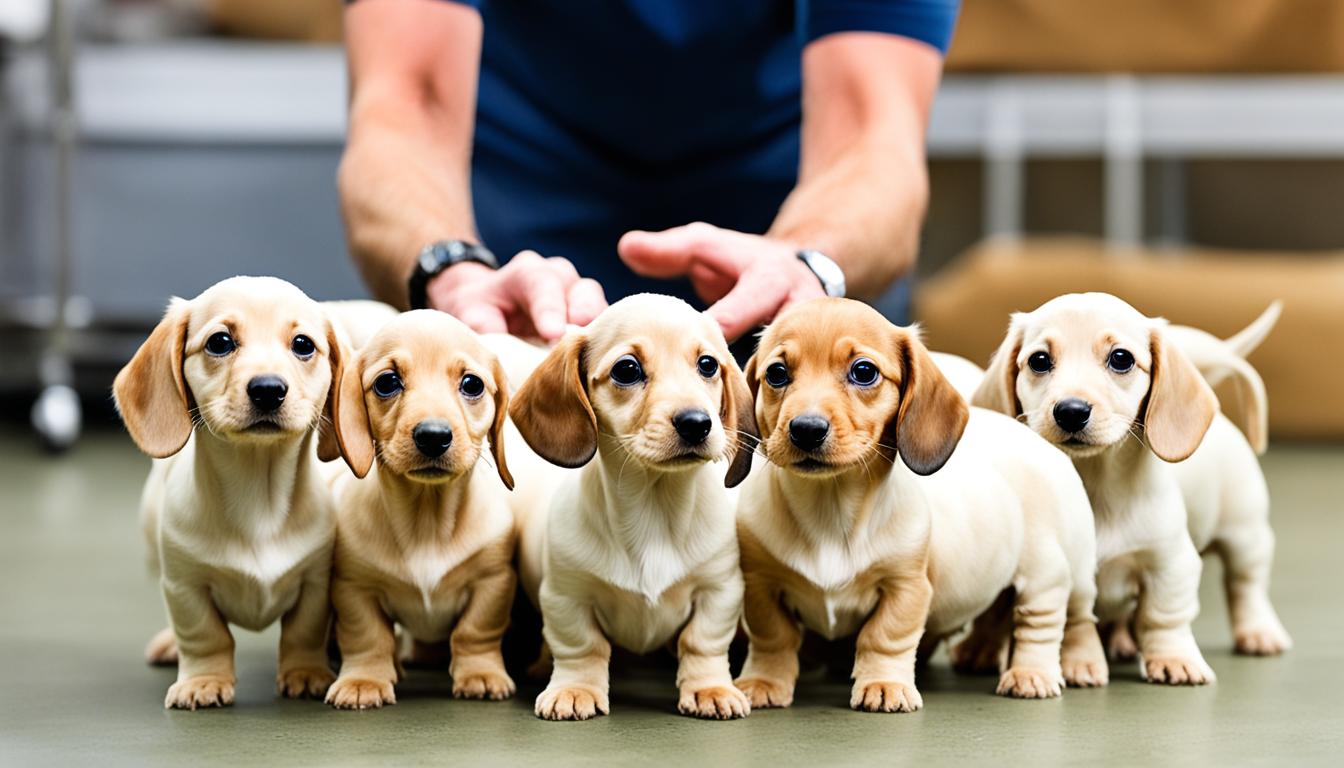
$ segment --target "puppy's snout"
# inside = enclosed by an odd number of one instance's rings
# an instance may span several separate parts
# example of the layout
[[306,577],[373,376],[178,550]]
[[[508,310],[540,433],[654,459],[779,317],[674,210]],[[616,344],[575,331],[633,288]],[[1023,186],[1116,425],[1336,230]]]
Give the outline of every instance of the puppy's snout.
[[436,458],[444,454],[452,444],[453,434],[450,425],[443,421],[437,420],[427,420],[419,423],[412,431],[412,439],[420,453],[429,458]]
[[806,414],[793,418],[789,423],[789,434],[791,442],[799,449],[805,451],[811,451],[820,447],[826,439],[830,430],[830,424],[828,420],[818,415]]
[[1088,424],[1092,408],[1089,403],[1078,398],[1067,398],[1057,403],[1053,410],[1053,416],[1058,426],[1066,432],[1071,433],[1081,432]]
[[252,378],[248,383],[247,388],[248,396],[256,409],[261,412],[266,413],[278,410],[283,403],[287,392],[287,385],[283,379],[274,375],[263,375]]
[[711,416],[703,410],[695,409],[687,409],[679,412],[673,416],[672,423],[678,434],[687,445],[696,446],[704,442],[712,429],[713,422]]

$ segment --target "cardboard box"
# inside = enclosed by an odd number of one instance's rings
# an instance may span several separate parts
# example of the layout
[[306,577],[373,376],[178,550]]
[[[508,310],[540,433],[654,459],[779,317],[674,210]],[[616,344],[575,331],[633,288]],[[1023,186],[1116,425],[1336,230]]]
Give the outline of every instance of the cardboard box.
[[948,70],[979,71],[1164,73],[1169,72],[1344,72],[1344,3],[1339,0],[1052,0],[963,0],[961,15],[948,58]]
[[1268,393],[1270,438],[1344,439],[1344,251],[1320,254],[1221,251],[1204,249],[1161,250],[1113,248],[1094,240],[1061,237],[983,242],[917,287],[913,314],[923,325],[931,348],[963,355],[983,365],[1002,340],[1011,312],[1031,310],[1064,292],[1103,291],[1118,295],[1143,312],[1226,337],[1247,326],[1275,299],[1284,300],[1283,314],[1275,329],[1250,359],[1264,379]]

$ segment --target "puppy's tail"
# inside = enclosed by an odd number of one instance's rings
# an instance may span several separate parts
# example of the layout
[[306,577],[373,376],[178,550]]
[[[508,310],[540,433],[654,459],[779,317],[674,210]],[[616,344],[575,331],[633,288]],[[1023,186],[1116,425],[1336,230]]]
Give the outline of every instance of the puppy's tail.
[[1169,336],[1198,369],[1212,387],[1232,379],[1236,402],[1231,416],[1241,429],[1257,454],[1263,454],[1267,445],[1267,398],[1263,379],[1246,358],[1263,342],[1277,322],[1282,310],[1282,302],[1276,300],[1255,320],[1245,328],[1227,339],[1220,339],[1204,331],[1186,326],[1169,326],[1167,330]]

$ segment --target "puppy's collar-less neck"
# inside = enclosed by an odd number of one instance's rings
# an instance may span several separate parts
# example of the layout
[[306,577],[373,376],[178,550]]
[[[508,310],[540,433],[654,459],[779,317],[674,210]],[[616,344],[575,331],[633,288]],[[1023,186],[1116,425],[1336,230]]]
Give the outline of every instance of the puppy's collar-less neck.
[[702,504],[703,482],[722,483],[713,462],[679,471],[661,471],[639,463],[614,441],[604,439],[599,445],[599,455],[581,470],[581,482],[590,488],[591,498],[600,499],[603,508],[600,523],[604,535],[633,561],[639,562],[650,548],[670,547],[692,560],[716,549],[721,533],[732,536],[736,522],[729,512],[716,526],[715,511],[730,510],[728,505]]
[[392,525],[400,541],[405,533],[407,542],[414,539],[413,531],[422,529],[427,522],[435,532],[451,537],[459,522],[458,511],[467,508],[478,462],[461,475],[441,483],[423,483],[404,477],[377,463],[371,471],[375,473],[380,495],[384,500],[384,515],[391,510],[406,510],[410,512],[409,518],[392,520]]
[[821,478],[808,478],[773,464],[767,464],[765,470],[783,508],[787,510],[800,532],[810,539],[851,539],[862,531],[883,525],[895,511],[894,500],[885,498],[892,474],[900,469],[882,462],[886,468],[855,466],[837,475]]
[[[304,459],[312,453],[313,430],[260,445],[222,439],[205,428],[198,427],[193,434],[193,471],[206,492],[223,501],[221,507],[242,533],[272,534],[285,523],[299,488],[308,481],[309,462]],[[229,500],[263,498],[269,502],[263,507],[249,505],[245,508],[230,504]],[[231,489],[241,485],[263,485],[261,491],[255,495],[235,493]]]

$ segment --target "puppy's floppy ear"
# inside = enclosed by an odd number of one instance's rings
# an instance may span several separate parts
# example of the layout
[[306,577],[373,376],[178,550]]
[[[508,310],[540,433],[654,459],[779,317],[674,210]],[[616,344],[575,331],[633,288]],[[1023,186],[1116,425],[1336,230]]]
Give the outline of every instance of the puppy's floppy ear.
[[362,379],[363,371],[361,356],[356,355],[343,366],[339,382],[333,382],[331,397],[331,418],[340,455],[357,477],[364,478],[371,468],[375,455],[375,448],[364,395]]
[[586,390],[584,356],[586,340],[581,333],[572,333],[561,340],[525,381],[512,400],[509,413],[519,431],[531,448],[548,461],[563,467],[575,468],[586,464],[596,452],[598,443],[597,421]]
[[907,329],[893,327],[894,346],[902,362],[903,372],[900,403],[895,417],[889,422],[886,432],[888,445],[894,430],[894,443],[904,463],[918,475],[929,475],[941,468],[951,456],[961,437],[969,416],[969,406],[937,367],[921,341]]
[[113,386],[115,403],[130,434],[140,449],[151,457],[162,458],[177,454],[191,436],[193,425],[190,411],[194,406],[183,372],[184,349],[190,313],[190,302],[174,297],[162,319],[128,364],[118,373]]
[[334,404],[338,396],[347,360],[351,355],[351,347],[346,343],[343,335],[329,319],[327,326],[327,338],[331,376],[329,388],[323,411],[323,417],[318,428],[318,456],[321,461],[328,462],[341,458],[341,450],[336,428],[336,419],[334,411]]
[[494,417],[489,434],[490,448],[500,479],[509,490],[513,490],[516,485],[506,462],[504,434],[509,402],[508,378],[498,358],[493,358],[492,363],[492,373],[496,387],[494,395]]
[[1187,458],[1198,448],[1219,408],[1217,398],[1198,370],[1175,345],[1166,341],[1159,326],[1151,331],[1150,342],[1152,369],[1147,402],[1143,412],[1144,431],[1149,447],[1158,457],[1169,462],[1178,462]]
[[1011,322],[1004,340],[992,357],[987,370],[972,398],[972,405],[996,411],[1016,418],[1023,413],[1016,392],[1016,387],[1019,368],[1017,361],[1023,343],[1023,330],[1016,314]]
[[730,447],[730,465],[725,478],[725,486],[731,488],[741,483],[749,473],[755,448],[758,444],[760,437],[756,422],[754,408],[754,393],[745,376],[730,355],[721,367],[723,373],[721,407],[721,418]]

